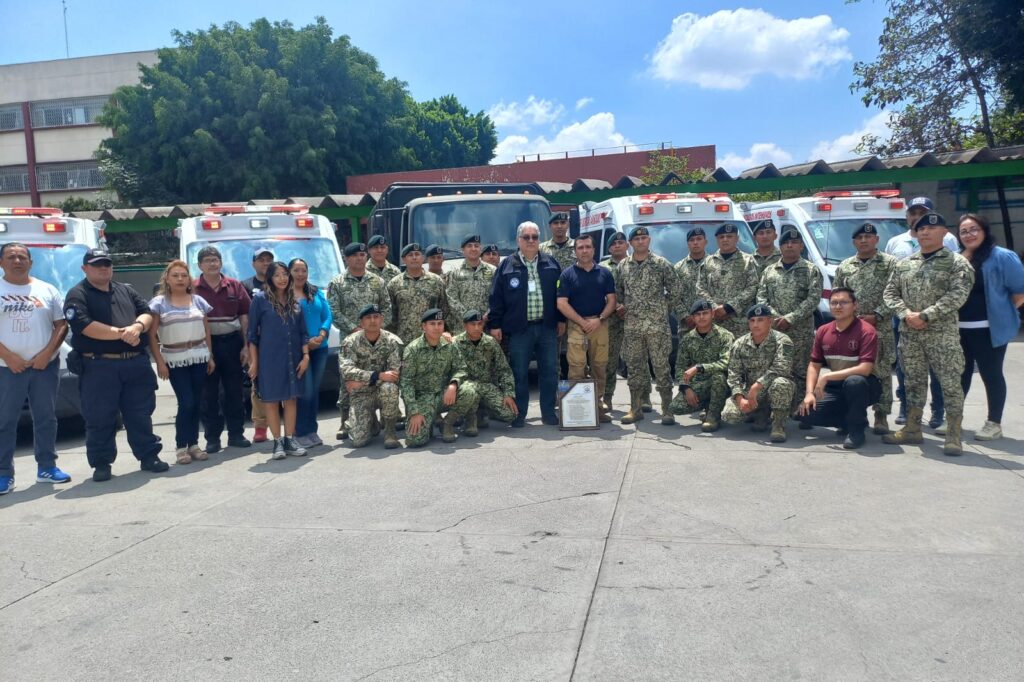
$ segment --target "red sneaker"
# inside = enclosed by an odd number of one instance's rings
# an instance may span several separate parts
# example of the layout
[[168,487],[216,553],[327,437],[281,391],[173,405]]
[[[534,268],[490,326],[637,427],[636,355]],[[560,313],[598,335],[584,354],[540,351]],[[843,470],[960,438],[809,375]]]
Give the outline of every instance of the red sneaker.
[[253,442],[258,443],[265,442],[268,440],[266,427],[256,427],[254,434]]

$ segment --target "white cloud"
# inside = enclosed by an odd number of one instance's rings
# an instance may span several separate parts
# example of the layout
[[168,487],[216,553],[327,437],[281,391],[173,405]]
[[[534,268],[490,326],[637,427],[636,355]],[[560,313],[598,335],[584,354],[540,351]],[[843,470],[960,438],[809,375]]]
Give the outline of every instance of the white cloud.
[[594,102],[594,99],[590,97],[584,97],[577,100],[575,104],[575,110],[578,111],[585,107]]
[[507,104],[503,101],[491,107],[488,114],[498,128],[525,131],[533,127],[546,125],[556,122],[564,113],[564,105],[530,95],[525,103],[511,102]]
[[718,164],[734,177],[743,171],[751,168],[772,163],[779,167],[793,164],[793,155],[773,143],[755,143],[750,147],[749,152],[746,156],[730,153],[718,160]]
[[652,76],[670,82],[694,83],[703,88],[737,90],[745,88],[758,75],[770,75],[784,79],[804,80],[818,76],[824,69],[853,58],[845,43],[850,35],[847,30],[836,26],[828,15],[789,20],[781,19],[759,9],[720,10],[706,17],[687,12],[675,18],[669,33],[659,44],[650,60]]
[[890,112],[882,111],[862,122],[860,129],[837,137],[831,140],[821,141],[812,149],[810,160],[823,159],[828,162],[847,160],[857,156],[854,150],[859,144],[864,135],[870,134],[885,139],[890,135]]
[[528,155],[545,154],[610,147],[620,147],[632,144],[626,137],[615,129],[615,119],[613,114],[608,112],[600,112],[581,122],[574,122],[562,128],[551,138],[541,135],[531,138],[525,135],[508,135],[498,143],[492,163],[510,163],[515,161],[517,156]]

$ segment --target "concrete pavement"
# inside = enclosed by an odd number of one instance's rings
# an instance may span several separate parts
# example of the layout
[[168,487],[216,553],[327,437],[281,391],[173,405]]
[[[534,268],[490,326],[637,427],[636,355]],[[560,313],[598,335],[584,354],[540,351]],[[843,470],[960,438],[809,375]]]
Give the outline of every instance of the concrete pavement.
[[[873,435],[862,452],[846,452],[828,430],[790,431],[790,442],[774,446],[742,427],[704,436],[691,418],[673,427],[604,425],[599,431],[567,433],[539,425],[535,403],[527,429],[486,429],[479,438],[418,450],[316,448],[308,458],[269,462],[269,449],[231,450],[157,476],[139,471],[121,432],[112,482],[92,484],[80,435],[60,441],[60,464],[75,480],[62,488],[35,484],[29,443],[23,443],[16,458],[18,490],[0,500],[0,657],[3,679],[311,679],[372,680],[880,679],[1017,680],[1024,678],[1024,398],[1011,387],[1002,440],[984,446],[968,437],[963,458],[945,458],[935,435],[922,447],[885,446]],[[173,395],[164,383],[158,401],[158,432],[173,446]],[[984,395],[979,379],[968,398],[966,427],[981,427]],[[1024,375],[1024,342],[1011,344],[1005,373],[1012,383]],[[324,410],[320,435],[333,437],[338,417]],[[616,405],[627,403],[623,384]]]

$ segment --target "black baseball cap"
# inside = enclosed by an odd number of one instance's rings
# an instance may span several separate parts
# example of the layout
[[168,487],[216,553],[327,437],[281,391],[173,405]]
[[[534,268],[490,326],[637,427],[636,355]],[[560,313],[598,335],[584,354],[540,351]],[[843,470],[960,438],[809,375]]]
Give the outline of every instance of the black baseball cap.
[[99,248],[89,249],[84,255],[82,263],[85,265],[97,265],[103,263],[112,264],[112,260],[109,254],[105,249]]

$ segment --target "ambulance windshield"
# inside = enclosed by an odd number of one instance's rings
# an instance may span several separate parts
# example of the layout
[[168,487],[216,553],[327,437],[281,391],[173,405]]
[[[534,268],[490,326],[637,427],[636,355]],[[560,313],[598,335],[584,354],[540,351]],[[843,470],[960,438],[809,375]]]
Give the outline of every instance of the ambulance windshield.
[[869,221],[876,226],[879,236],[878,250],[883,251],[890,238],[906,232],[907,228],[905,218],[888,218],[878,219],[863,217],[855,218],[840,218],[828,220],[814,220],[806,222],[806,228],[826,264],[838,264],[857,253],[851,236],[854,230],[864,223]]

